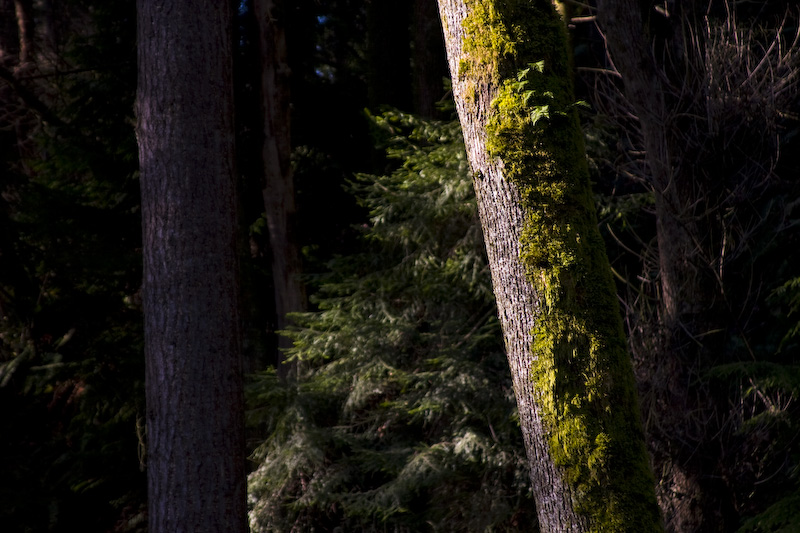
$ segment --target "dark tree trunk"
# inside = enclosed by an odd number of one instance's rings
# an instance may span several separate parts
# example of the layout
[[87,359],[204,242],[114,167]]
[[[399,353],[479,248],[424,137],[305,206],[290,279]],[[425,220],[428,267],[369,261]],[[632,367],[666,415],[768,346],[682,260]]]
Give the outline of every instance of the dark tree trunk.
[[524,436],[541,531],[562,532],[605,531],[660,531],[660,522],[639,414],[635,385],[607,257],[598,230],[579,124],[571,106],[574,101],[565,27],[550,0],[487,1],[439,0],[454,94],[470,161],[497,303]]
[[19,41],[18,28],[14,0],[0,0],[0,65],[8,65],[16,61],[19,53]]
[[432,118],[437,115],[436,105],[444,96],[444,80],[448,73],[447,60],[444,48],[442,30],[439,24],[436,0],[415,0],[414,6],[412,30],[413,36],[413,70],[414,112],[425,117]]
[[144,278],[142,291],[145,321],[149,532],[245,532],[246,520],[242,388],[238,308],[238,269],[236,252],[236,216],[230,7],[227,2],[175,0],[140,0],[138,6],[139,72],[137,106],[142,202]]
[[[301,258],[294,228],[295,211],[295,193],[291,163],[290,108],[290,69],[288,65],[285,29],[285,7],[281,0],[255,0],[254,5],[259,28],[261,57],[261,80],[263,131],[262,159],[265,179],[263,197],[269,232],[277,330],[285,330],[290,323],[288,314],[305,310],[305,295],[301,277]],[[284,350],[291,346],[291,341],[281,334],[278,343],[278,374],[286,379],[293,374],[293,365],[285,361]]]
[[[662,472],[659,494],[660,505],[668,519],[668,528],[677,531],[727,531],[734,525],[722,510],[724,493],[714,488],[716,475],[711,475],[717,451],[709,449],[706,434],[717,433],[712,420],[689,424],[685,413],[702,413],[708,406],[697,387],[698,379],[690,374],[713,364],[723,340],[725,315],[720,285],[713,268],[719,231],[711,214],[722,205],[701,167],[707,162],[694,160],[691,153],[696,131],[681,131],[679,116],[706,115],[707,110],[682,110],[676,96],[680,87],[687,87],[686,73],[672,74],[653,54],[654,47],[669,47],[670,43],[650,34],[647,20],[655,13],[646,11],[650,5],[633,0],[597,0],[598,20],[606,37],[608,52],[623,80],[625,97],[630,107],[623,112],[635,116],[646,155],[648,181],[654,193],[660,284],[659,330],[655,353],[649,354],[653,361],[644,363],[639,381],[651,392],[653,416],[659,422],[647,433],[657,470]],[[681,42],[670,51],[670,66],[689,60]],[[706,66],[696,64],[694,72],[705,72]],[[680,13],[672,13],[673,18],[680,19]],[[705,94],[698,102],[710,98]]]
[[675,147],[671,145],[668,130],[670,126],[664,87],[650,53],[651,41],[642,20],[641,2],[633,1],[610,2],[598,0],[598,16],[607,33],[606,37],[609,49],[624,81],[626,94],[639,119],[656,203],[660,270],[663,305],[663,321],[668,329],[675,328],[691,306],[695,306],[702,289],[698,275],[690,271],[695,249],[689,227],[691,219],[687,210],[685,190],[691,185],[682,182],[688,177],[673,167]]
[[31,0],[14,0],[15,11],[16,17],[19,42],[18,51],[19,63],[22,65],[32,60],[34,36],[34,26],[33,5]]
[[60,20],[59,5],[59,1],[49,0],[42,0],[41,4],[42,28],[42,40],[45,46],[44,47],[54,59],[59,57],[58,51],[59,35],[58,21]]
[[369,106],[374,110],[386,105],[410,111],[412,101],[411,80],[410,41],[409,26],[411,15],[411,0],[370,0],[367,7],[368,73],[368,96]]

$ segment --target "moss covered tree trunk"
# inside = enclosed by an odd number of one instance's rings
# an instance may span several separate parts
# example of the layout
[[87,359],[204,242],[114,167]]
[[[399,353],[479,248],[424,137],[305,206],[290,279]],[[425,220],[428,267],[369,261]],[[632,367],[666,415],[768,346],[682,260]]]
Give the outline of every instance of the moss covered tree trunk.
[[550,0],[439,0],[456,102],[471,165],[501,323],[529,460],[541,531],[660,531],[661,525],[640,420],[634,380],[605,249],[598,231],[579,124],[575,115],[565,27]]

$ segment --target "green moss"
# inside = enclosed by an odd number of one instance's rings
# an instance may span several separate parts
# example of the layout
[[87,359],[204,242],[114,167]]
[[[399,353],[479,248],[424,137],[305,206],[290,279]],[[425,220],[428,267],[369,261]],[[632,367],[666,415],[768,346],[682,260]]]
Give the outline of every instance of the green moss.
[[640,422],[634,381],[607,257],[597,224],[579,123],[574,109],[566,31],[550,0],[474,0],[468,3],[470,13],[465,21],[464,58],[461,63],[460,81],[477,87],[488,83],[497,90],[487,127],[489,155],[503,160],[505,176],[520,190],[526,222],[521,237],[521,257],[531,283],[544,301],[533,332],[533,374],[540,408],[547,428],[551,456],[575,490],[579,511],[586,515],[593,531],[657,531],[661,527]]

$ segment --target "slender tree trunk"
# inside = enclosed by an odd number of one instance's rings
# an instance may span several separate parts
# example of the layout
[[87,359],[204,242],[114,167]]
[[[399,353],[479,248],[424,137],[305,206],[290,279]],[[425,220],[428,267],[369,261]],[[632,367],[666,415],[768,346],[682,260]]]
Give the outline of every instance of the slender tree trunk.
[[[668,518],[668,529],[676,531],[728,531],[732,526],[730,513],[724,512],[723,493],[715,488],[714,462],[706,459],[717,455],[716,445],[710,450],[707,434],[716,433],[713,420],[692,424],[687,423],[685,413],[701,413],[709,407],[690,373],[707,367],[718,354],[724,328],[723,300],[710,258],[718,252],[708,245],[720,231],[710,215],[721,204],[703,174],[702,164],[684,156],[697,137],[695,132],[681,132],[677,117],[683,112],[688,116],[699,112],[680,110],[673,94],[685,81],[683,71],[673,80],[653,55],[653,39],[645,22],[651,13],[643,12],[642,3],[635,0],[597,0],[598,19],[605,35],[609,54],[622,77],[625,96],[630,106],[625,112],[636,116],[646,154],[649,182],[654,192],[661,295],[659,312],[660,332],[653,364],[644,364],[655,376],[643,374],[642,381],[656,399],[653,403],[653,414],[658,423],[647,433],[657,468],[662,474],[658,500]],[[676,64],[689,60],[680,48],[672,51],[672,61]],[[694,72],[705,71],[706,66],[699,65]]]
[[[254,5],[259,27],[261,56],[261,83],[264,135],[262,152],[265,180],[263,195],[270,240],[275,306],[278,330],[285,330],[290,323],[288,314],[305,310],[305,295],[301,277],[301,258],[294,229],[295,207],[295,193],[291,163],[290,104],[290,69],[288,65],[285,31],[286,15],[282,0],[255,0]],[[291,341],[282,334],[279,338],[278,372],[284,379],[293,374],[293,365],[285,362],[283,351],[291,346]]]
[[696,275],[688,275],[696,247],[689,230],[690,220],[683,194],[685,176],[673,167],[673,150],[669,137],[670,120],[665,99],[665,89],[650,54],[650,39],[643,26],[640,2],[632,0],[610,1],[598,0],[598,16],[605,30],[609,50],[624,80],[626,94],[639,118],[654,190],[657,215],[657,232],[663,305],[663,320],[667,328],[674,329],[696,300],[702,288]]
[[53,59],[60,59],[58,51],[59,34],[58,29],[58,21],[60,15],[58,1],[48,0],[41,0],[41,4],[42,30],[42,39],[44,46],[42,46]]
[[579,125],[571,106],[573,99],[565,27],[550,0],[439,0],[455,99],[467,147],[516,397],[528,456],[541,531],[660,531],[660,521],[645,449],[632,370],[603,242],[598,231]]
[[437,4],[436,0],[415,0],[413,15],[413,51],[412,55],[413,65],[414,112],[425,117],[432,118],[437,115],[436,103],[440,101],[445,93],[444,80],[448,73],[442,33],[438,21]]
[[236,252],[236,218],[230,5],[226,2],[177,0],[141,0],[138,4],[139,75],[137,106],[142,202],[144,275],[143,292],[145,326],[149,532],[245,532],[246,520],[242,390],[238,306],[238,269]]
[[34,28],[33,6],[31,0],[14,0],[15,10],[18,30],[19,44],[19,63],[22,65],[32,60],[33,50]]
[[369,0],[367,7],[367,26],[368,98],[370,108],[374,110],[387,105],[410,111],[412,102],[411,63],[409,24],[411,19],[411,0]]
[[15,6],[14,0],[0,0],[0,65],[8,65],[17,60],[19,52],[19,40]]

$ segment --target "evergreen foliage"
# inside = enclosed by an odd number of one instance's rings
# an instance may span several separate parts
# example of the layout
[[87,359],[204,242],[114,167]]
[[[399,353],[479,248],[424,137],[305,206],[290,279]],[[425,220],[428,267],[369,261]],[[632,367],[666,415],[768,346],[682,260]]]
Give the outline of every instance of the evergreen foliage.
[[370,224],[363,228],[366,251],[334,260],[317,296],[318,311],[295,317],[299,326],[287,332],[295,341],[290,355],[298,360],[302,372],[297,384],[280,384],[273,373],[260,374],[250,386],[251,424],[268,436],[253,456],[258,465],[249,479],[253,531],[319,530],[360,531],[521,531],[535,522],[524,451],[503,349],[464,148],[458,124],[425,121],[395,111],[374,118],[375,125],[387,138],[389,158],[403,164],[385,176],[361,175],[350,185],[370,214]]

